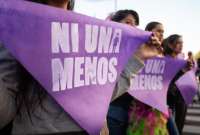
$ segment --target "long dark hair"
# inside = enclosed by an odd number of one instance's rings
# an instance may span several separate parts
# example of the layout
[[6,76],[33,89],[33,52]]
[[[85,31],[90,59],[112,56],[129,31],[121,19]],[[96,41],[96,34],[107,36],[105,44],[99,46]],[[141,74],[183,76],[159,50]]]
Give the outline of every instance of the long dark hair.
[[137,12],[133,10],[129,10],[125,9],[127,10],[120,10],[115,13],[111,18],[112,21],[119,22],[125,18],[130,14],[133,16],[136,22],[136,25],[139,25],[139,16]]
[[[21,77],[18,88],[19,90],[16,94],[15,100],[16,102],[17,110],[17,114],[21,115],[21,116],[23,115],[21,111],[22,107],[25,109],[31,121],[32,121],[31,116],[31,115],[38,106],[38,105],[46,111],[45,107],[42,104],[43,99],[46,98],[47,94],[47,93],[44,89],[23,67],[20,67],[20,77]],[[47,4],[47,0],[27,0],[29,1],[36,2],[44,4]],[[74,0],[70,0],[70,2],[71,4],[67,7],[72,10],[74,6]]]
[[[174,48],[177,46],[175,46],[179,38],[183,37],[182,36],[177,34],[172,34],[174,35],[170,35],[168,38],[164,39],[162,44],[164,51],[164,55],[170,55],[174,52]],[[171,48],[170,46],[171,44]]]
[[[69,3],[67,9],[69,10],[73,10],[75,5],[75,0],[69,0]],[[43,4],[48,4],[47,1],[49,0],[27,0],[29,1]]]
[[26,70],[22,67],[19,68],[20,76],[20,80],[18,88],[19,90],[16,94],[16,98],[17,112],[20,116],[23,115],[21,111],[22,109],[26,111],[30,119],[31,119],[31,115],[38,106],[38,105],[45,110],[46,110],[44,106],[42,104],[43,99],[46,98],[47,93],[44,89]]

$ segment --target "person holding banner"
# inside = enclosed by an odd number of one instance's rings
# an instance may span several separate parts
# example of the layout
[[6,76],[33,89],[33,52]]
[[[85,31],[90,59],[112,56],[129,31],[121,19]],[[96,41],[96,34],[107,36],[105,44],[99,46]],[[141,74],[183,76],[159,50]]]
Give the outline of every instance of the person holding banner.
[[[151,31],[159,38],[162,43],[163,41],[163,36],[164,30],[162,24],[159,22],[151,22],[148,24],[147,25],[145,29],[147,31]],[[170,135],[179,135],[179,133],[175,122],[172,116],[170,115],[167,122],[167,127]],[[164,55],[163,53],[162,55]]]
[[192,62],[192,63],[194,67],[192,68],[196,68],[197,66],[197,64],[195,60],[192,52],[190,51],[188,52],[188,56],[187,60]]
[[[107,116],[107,119],[109,131],[110,135],[117,135],[115,134],[121,135],[125,135],[128,124],[128,111],[129,105],[132,99],[132,98],[129,94],[125,93],[117,99],[112,102],[111,102]],[[121,23],[136,27],[137,26],[139,25],[139,16],[137,12],[133,10],[120,10],[115,13],[114,13],[108,18],[112,21]],[[135,72],[136,74],[141,67],[142,69],[142,65],[141,64],[137,64],[137,65],[141,65]],[[113,98],[115,97],[114,95]],[[141,63],[140,61],[139,63]]]
[[[56,102],[32,76],[23,68],[10,53],[10,52],[1,45],[0,46],[0,88],[0,128],[1,129],[6,126],[9,122],[13,121],[12,134],[55,134],[78,135],[88,135],[64,110]],[[143,67],[143,61],[147,59],[157,55],[159,46],[158,44],[143,44],[134,54],[130,53],[132,56],[122,74],[122,78],[129,79],[132,75],[137,73],[137,71]],[[57,1],[53,0],[34,0],[34,2],[38,2],[60,8],[66,9],[70,9],[68,5],[73,1],[69,0],[61,0]],[[7,10],[14,3],[10,2],[7,3],[3,1],[2,3],[6,5],[6,12],[1,4],[1,11],[5,11],[5,18],[10,18]],[[106,124],[100,134],[104,135],[108,134],[107,129],[106,131]],[[7,37],[4,37],[4,35],[7,29],[1,33],[3,37],[0,38],[5,42],[7,41]],[[25,9],[30,6],[27,1],[22,4],[28,6]],[[146,39],[144,40],[145,42],[150,35],[146,35]],[[17,44],[21,44],[20,39],[19,42],[13,42]],[[115,95],[114,98],[116,98],[120,95]],[[29,20],[33,16],[28,16]],[[0,25],[1,28],[5,26]],[[7,27],[5,28],[10,28],[10,25]],[[18,49],[24,50],[19,47]],[[18,12],[19,14],[25,11],[21,12]],[[41,33],[41,30],[37,31]],[[1,15],[4,16],[3,12]],[[19,1],[14,1],[17,3]],[[6,41],[3,39],[6,38]]]
[[[175,83],[184,73],[192,69],[193,65],[192,61],[188,61],[186,67],[179,72],[178,72],[174,78],[171,82],[169,86],[167,97],[167,102],[169,106],[169,107],[172,111],[173,115],[174,115],[176,124],[178,128],[179,134],[182,134],[182,132],[185,120],[187,110],[187,106],[180,92],[176,86]],[[182,50],[183,46],[183,43],[182,36],[181,36],[177,34],[173,34],[175,35],[171,35],[163,41],[164,53],[165,56],[174,58],[175,59],[177,58],[178,54],[180,54]]]
[[[129,110],[129,126],[127,132],[128,135],[137,135],[141,134],[142,135],[146,134],[151,135],[160,135],[160,134],[164,135],[168,135],[170,132],[168,134],[167,123],[167,116],[161,112],[141,102],[137,100],[133,100]],[[162,23],[158,22],[151,22],[149,23],[148,23],[145,29],[147,31],[153,32],[154,36],[157,37],[158,41],[156,42],[159,44],[161,44],[163,40],[164,29]],[[160,55],[158,56],[162,57],[163,56],[161,52]],[[164,50],[159,50],[162,52]],[[172,135],[176,135],[178,134],[174,134]]]
[[[118,93],[118,96],[121,95],[120,97],[113,101],[110,105],[107,117],[110,135],[123,135],[127,134],[128,122],[128,112],[130,108],[133,99],[130,95],[126,93],[124,95],[124,91],[128,89],[130,86],[130,78],[129,78],[122,76],[122,77],[116,85],[116,91],[122,91],[120,92],[115,92]],[[134,27],[138,25],[139,25],[139,18],[138,13],[132,10],[120,10],[114,14],[111,18],[112,21],[118,22],[129,25]],[[161,36],[152,36],[150,41],[152,41],[154,45],[160,45],[162,40],[163,34],[163,30],[161,30]],[[134,72],[135,73],[139,72],[140,67],[136,71],[137,67],[133,72],[131,76],[134,76]],[[140,106],[144,105],[141,103],[140,105],[139,101],[135,101],[134,99],[134,102]],[[127,66],[126,68],[132,68]],[[155,55],[153,56],[159,56],[157,55],[159,54]],[[162,27],[161,27],[162,29],[164,28]]]
[[[27,72],[3,46],[4,45],[0,44],[0,105],[1,103],[0,110],[0,129],[3,129],[8,124],[10,125],[13,121],[13,126],[11,130],[12,134],[44,134],[55,134],[64,133],[67,135],[87,135],[87,133],[77,125],[67,113],[65,113],[63,109],[49,96],[38,82]],[[67,10],[73,10],[74,4],[74,0],[26,0],[30,1],[48,5],[60,8]],[[6,131],[6,133],[2,130],[2,134],[11,134]],[[37,125],[32,124],[37,122]]]
[[[128,124],[128,111],[129,105],[132,99],[132,97],[128,94],[126,93],[124,94],[115,100],[114,99],[116,95],[117,94],[114,94],[113,99],[113,101],[111,102],[107,116],[107,119],[109,131],[110,135],[117,135],[115,134],[121,135],[125,135]],[[114,13],[108,18],[112,21],[117,22],[129,25],[135,27],[139,25],[139,16],[137,12],[133,10],[120,10],[115,13]],[[136,73],[138,72],[141,67],[142,69],[143,64],[136,64],[138,65],[142,65],[134,72]],[[137,62],[140,63],[142,62]]]

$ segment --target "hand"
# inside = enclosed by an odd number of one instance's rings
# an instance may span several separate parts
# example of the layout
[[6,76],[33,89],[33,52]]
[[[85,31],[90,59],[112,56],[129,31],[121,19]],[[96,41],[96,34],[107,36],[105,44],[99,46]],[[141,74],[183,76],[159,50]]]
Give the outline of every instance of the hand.
[[152,57],[159,56],[163,54],[163,48],[161,46],[161,42],[153,33],[152,36],[150,38],[149,42],[146,42],[148,43],[142,45],[138,50],[135,55],[141,59],[141,60],[145,60]]
[[160,40],[157,36],[156,37],[153,33],[150,38],[150,40],[148,44],[150,44],[158,47],[156,48],[158,49],[160,54],[163,54],[164,50],[162,46],[162,43],[161,38]]
[[143,46],[142,44],[136,52],[135,55],[136,56],[142,60],[145,61],[145,60],[153,57],[161,55],[160,54],[160,49],[158,47],[160,46],[149,44],[143,44]]
[[103,127],[100,132],[100,135],[109,135],[109,131],[107,126],[107,122],[105,122]]
[[186,65],[182,70],[184,73],[190,70],[194,67],[194,64],[192,60],[187,60],[187,64]]
[[162,43],[161,42],[158,37],[153,34],[152,34],[150,38],[149,44],[156,45],[157,46],[161,46]]

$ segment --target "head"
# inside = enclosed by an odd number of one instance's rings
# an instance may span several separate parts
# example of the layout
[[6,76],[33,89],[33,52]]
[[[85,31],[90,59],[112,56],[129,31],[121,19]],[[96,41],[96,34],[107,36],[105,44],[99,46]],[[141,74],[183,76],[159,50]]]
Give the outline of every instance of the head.
[[74,5],[75,1],[73,0],[28,0],[30,1],[39,3],[48,5],[56,7],[61,8],[68,10],[73,10],[74,9]]
[[162,24],[159,22],[151,22],[149,23],[148,23],[145,29],[146,31],[150,31],[154,33],[155,35],[160,41],[161,43],[163,40],[164,28]]
[[164,54],[167,55],[173,56],[176,57],[178,57],[176,56],[182,52],[183,45],[183,41],[182,36],[181,36],[177,34],[172,34],[174,35],[171,35],[163,41]]
[[193,56],[193,54],[190,50],[188,53],[188,58],[192,58]]
[[133,10],[120,10],[116,12],[111,18],[111,20],[117,22],[129,25],[135,27],[139,25],[139,16],[137,12]]

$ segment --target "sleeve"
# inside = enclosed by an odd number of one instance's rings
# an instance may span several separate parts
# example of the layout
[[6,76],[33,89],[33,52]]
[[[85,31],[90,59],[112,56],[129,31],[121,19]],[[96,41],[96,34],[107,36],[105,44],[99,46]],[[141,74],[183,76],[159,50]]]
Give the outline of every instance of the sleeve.
[[171,82],[172,83],[174,84],[184,73],[181,69],[175,76]]
[[17,62],[4,47],[0,42],[0,130],[10,122],[12,121],[15,116],[16,112],[16,105],[15,101],[16,93],[18,92],[18,88],[19,80],[20,76],[18,70],[19,72],[19,65]]
[[112,101],[118,97],[122,95],[127,92],[127,91],[129,88],[131,84],[131,79],[135,77],[135,76],[144,66],[144,62],[137,57],[135,56],[133,56],[128,62],[126,66],[125,67],[125,68],[120,75],[119,79],[115,86],[114,92],[112,97]]

